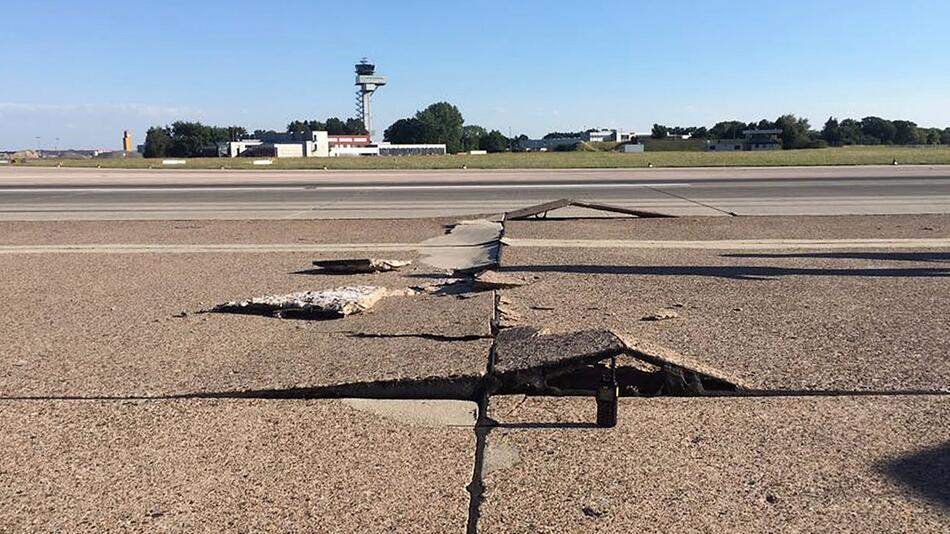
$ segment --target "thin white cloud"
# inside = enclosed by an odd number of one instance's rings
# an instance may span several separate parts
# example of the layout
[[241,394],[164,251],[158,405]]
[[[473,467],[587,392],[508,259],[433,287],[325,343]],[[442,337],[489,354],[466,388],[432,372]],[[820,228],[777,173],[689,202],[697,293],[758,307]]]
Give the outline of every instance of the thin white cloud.
[[185,106],[165,106],[149,104],[135,103],[103,104],[56,104],[36,103],[0,102],[0,114],[9,113],[13,114],[48,113],[120,113],[148,118],[156,118],[204,115],[204,111],[199,109]]

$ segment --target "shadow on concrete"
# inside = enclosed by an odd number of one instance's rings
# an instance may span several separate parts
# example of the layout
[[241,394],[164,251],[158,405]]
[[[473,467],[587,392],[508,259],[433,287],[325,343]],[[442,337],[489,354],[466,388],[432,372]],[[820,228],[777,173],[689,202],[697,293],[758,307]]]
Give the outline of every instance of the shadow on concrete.
[[594,423],[580,422],[526,422],[524,423],[499,423],[494,427],[500,429],[603,429]]
[[899,261],[918,262],[950,263],[950,253],[944,252],[810,252],[806,253],[741,253],[723,254],[722,257],[739,258],[761,258],[774,259],[791,258],[842,259]]
[[848,277],[924,278],[931,277],[950,277],[950,268],[873,268],[863,269],[853,268],[841,269],[819,268],[796,268],[761,266],[631,266],[609,265],[524,265],[520,266],[507,266],[501,269],[505,272],[542,273],[599,274],[612,275],[669,276],[695,276],[721,278],[740,280],[770,280],[785,276],[825,276]]
[[950,510],[950,440],[939,446],[895,459],[878,465],[878,470],[901,483],[929,501]]

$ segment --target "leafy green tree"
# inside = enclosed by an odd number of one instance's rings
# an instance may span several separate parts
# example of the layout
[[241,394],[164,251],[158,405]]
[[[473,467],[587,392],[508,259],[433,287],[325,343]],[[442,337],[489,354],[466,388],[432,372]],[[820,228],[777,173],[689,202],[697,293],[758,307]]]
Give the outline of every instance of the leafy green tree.
[[461,113],[457,107],[447,102],[438,102],[417,113],[416,118],[422,126],[423,138],[425,143],[444,143],[448,153],[459,152],[462,148],[462,128],[464,121]]
[[156,127],[148,128],[146,135],[144,145],[144,156],[148,158],[156,158],[168,156],[168,150],[171,144],[171,136],[168,127]]
[[400,144],[416,144],[424,142],[423,131],[423,127],[420,121],[415,118],[404,118],[397,121],[385,130],[384,135],[384,140],[391,143]]
[[840,132],[842,145],[854,145],[865,144],[865,138],[860,122],[853,119],[845,119],[840,122]]
[[864,142],[870,144],[894,144],[897,133],[897,128],[892,122],[878,117],[870,116],[872,117],[866,117],[861,120],[861,129],[865,137]]
[[231,126],[227,128],[227,141],[236,141],[241,139],[247,136],[247,132],[246,128],[239,126]]
[[336,117],[331,117],[326,120],[326,128],[329,135],[345,135],[349,134],[349,132],[344,121]]
[[808,120],[804,118],[799,118],[791,114],[780,116],[774,123],[776,129],[781,129],[783,132],[782,136],[783,148],[790,149],[806,148],[810,146],[811,141],[809,135],[810,126]]
[[345,122],[346,133],[352,135],[364,135],[368,134],[368,133],[362,120],[355,118],[348,118]]
[[913,144],[918,142],[917,130],[918,130],[917,124],[909,121],[899,120],[891,122],[895,128],[894,143],[900,145],[906,145]]
[[179,157],[190,157],[199,156],[202,152],[202,150],[215,142],[215,133],[214,128],[204,125],[199,122],[176,121],[171,126],[171,134],[172,140],[171,145],[168,150],[168,155]]
[[748,128],[748,124],[738,121],[724,121],[716,124],[709,132],[709,137],[712,139],[739,139],[742,135],[742,131]]
[[834,117],[830,117],[825,124],[820,136],[820,138],[826,141],[830,146],[837,147],[842,145],[843,141],[841,126],[838,120]]
[[302,121],[296,120],[288,124],[287,129],[287,133],[307,133],[315,131],[327,131],[326,123],[315,120],[306,120]]
[[479,149],[492,153],[503,152],[507,150],[510,141],[498,130],[493,130],[480,138]]
[[652,139],[666,139],[669,135],[669,128],[663,125],[658,124],[654,124],[652,128],[651,135]]
[[924,144],[935,145],[940,144],[940,130],[936,128],[918,129],[918,144]]
[[488,135],[488,131],[483,127],[475,125],[466,125],[462,127],[462,150],[467,152],[468,151],[479,149],[481,138]]
[[940,144],[946,145],[950,145],[950,128],[945,128],[940,134]]

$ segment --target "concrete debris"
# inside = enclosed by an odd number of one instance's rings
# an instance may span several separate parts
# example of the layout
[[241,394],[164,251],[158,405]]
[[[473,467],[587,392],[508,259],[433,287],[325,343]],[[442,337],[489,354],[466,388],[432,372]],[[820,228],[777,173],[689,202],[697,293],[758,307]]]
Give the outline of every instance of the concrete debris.
[[319,260],[312,263],[314,265],[329,273],[342,274],[353,274],[387,272],[397,270],[411,265],[412,261],[407,261],[388,259],[367,258],[369,259]]
[[488,270],[477,274],[474,278],[474,288],[477,290],[491,290],[516,288],[531,283],[533,279],[523,276],[500,272],[492,270]]
[[212,312],[249,314],[271,316],[281,318],[329,319],[343,317],[365,311],[387,296],[406,295],[407,291],[396,291],[381,287],[369,286],[348,286],[329,290],[300,292],[283,295],[272,295],[238,301],[234,301],[213,307]]
[[524,325],[524,319],[522,315],[512,307],[501,305],[498,308],[498,320],[497,325],[498,329],[508,329],[518,327]]
[[679,317],[679,315],[676,311],[669,309],[663,309],[651,314],[649,314],[641,318],[641,321],[654,321],[652,322],[674,319]]

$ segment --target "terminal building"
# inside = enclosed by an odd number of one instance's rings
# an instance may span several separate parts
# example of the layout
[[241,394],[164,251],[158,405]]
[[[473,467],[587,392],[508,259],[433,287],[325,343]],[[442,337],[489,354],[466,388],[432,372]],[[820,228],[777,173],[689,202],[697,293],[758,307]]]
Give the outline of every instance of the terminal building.
[[217,152],[218,157],[253,157],[276,158],[309,157],[397,156],[420,155],[446,155],[446,144],[410,144],[372,143],[369,135],[330,135],[325,131],[295,133],[270,133],[254,138],[218,143]]
[[577,137],[561,137],[542,139],[535,139],[519,140],[518,143],[519,148],[529,151],[544,151],[555,150],[560,147],[576,145],[581,142],[591,143],[592,142],[636,143],[639,134],[631,131],[626,131],[619,129],[606,129],[602,130],[594,130],[583,132]]

